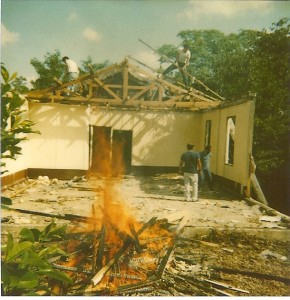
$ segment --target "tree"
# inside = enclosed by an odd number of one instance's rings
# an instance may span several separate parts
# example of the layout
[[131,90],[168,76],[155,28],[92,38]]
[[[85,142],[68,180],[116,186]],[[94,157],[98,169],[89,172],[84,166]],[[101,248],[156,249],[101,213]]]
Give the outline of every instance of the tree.
[[[229,101],[235,100],[248,93],[248,75],[249,71],[247,59],[247,55],[248,39],[245,38],[245,33],[240,35],[234,34],[227,35],[217,30],[185,30],[177,34],[184,41],[189,42],[192,55],[187,72],[201,81],[207,86],[219,94],[223,96]],[[160,61],[163,62],[162,54],[175,61],[177,48],[171,45],[164,45],[157,50],[161,57]],[[204,87],[196,83],[192,86],[207,93]],[[178,71],[175,75],[178,79],[180,75]],[[247,37],[251,37],[249,33]]]
[[8,171],[2,169],[6,167],[6,163],[2,159],[16,159],[17,155],[20,155],[22,149],[19,145],[22,141],[27,140],[26,135],[30,133],[39,133],[39,131],[35,131],[31,128],[35,123],[27,119],[22,118],[25,111],[23,108],[25,101],[25,97],[18,92],[26,89],[19,84],[23,82],[23,77],[17,77],[17,73],[10,75],[6,68],[1,63],[1,74],[3,82],[1,82],[1,174],[2,174]]
[[257,93],[254,132],[254,139],[253,152],[257,165],[257,173],[261,179],[261,185],[266,195],[275,208],[280,209],[290,214],[290,207],[288,191],[289,177],[289,101],[289,64],[290,58],[289,25],[289,19],[282,19],[267,31],[264,30],[257,35],[253,48],[253,53],[251,61],[251,67],[250,78],[252,85],[251,89]]
[[[56,50],[53,53],[47,52],[44,58],[44,62],[36,58],[32,58],[30,62],[35,69],[39,77],[34,81],[31,82],[34,90],[43,89],[51,87],[58,85],[57,84],[54,79],[55,78],[59,79],[64,82],[66,82],[69,80],[67,75],[65,71],[65,66],[62,60],[62,56],[60,50]],[[90,65],[94,71],[102,68],[107,66],[109,63],[108,59],[102,63],[93,63],[92,59],[89,55],[88,58],[82,61],[82,65],[79,66],[80,74],[85,74],[90,72]]]
[[[192,55],[188,72],[216,92],[225,97],[227,101],[237,100],[251,92],[257,94],[254,127],[253,153],[257,167],[257,173],[269,202],[284,202],[284,211],[287,199],[289,160],[289,119],[288,115],[289,87],[289,63],[290,59],[289,28],[289,19],[285,18],[279,21],[268,30],[257,31],[251,30],[242,30],[237,34],[226,35],[216,30],[183,30],[177,35],[184,41],[189,41]],[[165,45],[159,48],[159,53],[175,59],[176,47],[169,45]],[[201,90],[201,87],[196,85],[196,88]],[[175,76],[179,76],[178,71]]]
[[274,169],[286,163],[288,156],[288,121],[287,111],[289,96],[289,63],[290,59],[289,46],[289,23],[285,18],[279,22],[269,31],[265,30],[259,33],[256,39],[252,56],[250,77],[252,84],[252,89],[257,93],[255,122],[254,143],[254,153],[256,158],[259,162],[259,167],[261,171],[266,172]]
[[81,73],[89,73],[92,69],[94,72],[96,71],[103,68],[108,66],[109,65],[109,61],[107,60],[101,63],[93,63],[92,59],[89,55],[87,58],[87,59],[82,61]]
[[36,58],[32,58],[30,62],[35,69],[39,76],[35,81],[31,81],[31,83],[34,89],[43,89],[57,85],[53,78],[57,78],[65,81],[68,78],[64,78],[63,73],[64,75],[64,63],[62,62],[62,58],[61,54],[59,50],[57,50],[53,53],[48,52],[45,56],[44,62],[42,62]]

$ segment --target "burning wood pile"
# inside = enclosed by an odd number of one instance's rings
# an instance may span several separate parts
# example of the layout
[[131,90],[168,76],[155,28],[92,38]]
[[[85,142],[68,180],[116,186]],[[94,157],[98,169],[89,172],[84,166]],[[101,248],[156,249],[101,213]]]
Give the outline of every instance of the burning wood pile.
[[[187,230],[183,232],[185,225],[192,226],[192,220],[188,218],[187,211],[178,210],[173,215],[167,215],[157,218],[147,213],[148,218],[142,218],[142,222],[136,220],[133,208],[125,207],[124,202],[126,193],[120,180],[111,177],[105,178],[100,177],[95,181],[89,180],[90,186],[80,184],[73,187],[83,190],[94,190],[94,196],[90,205],[91,210],[87,210],[85,216],[68,214],[60,215],[51,215],[45,211],[37,212],[19,209],[13,209],[18,212],[67,220],[73,225],[70,232],[57,234],[58,230],[50,226],[51,232],[56,232],[56,239],[44,241],[49,248],[54,250],[56,240],[58,249],[63,249],[67,253],[55,252],[48,260],[54,269],[63,271],[69,275],[73,283],[68,284],[56,282],[52,279],[47,283],[51,289],[53,295],[142,296],[215,296],[219,295],[236,296],[250,295],[254,296],[269,295],[288,295],[290,282],[289,275],[289,242],[283,241],[273,241],[227,231],[219,232],[213,229],[204,235],[198,234]],[[87,198],[78,198],[80,205],[86,205]],[[137,209],[145,210],[147,206],[133,206]],[[159,206],[157,199],[155,204]],[[25,227],[26,232],[30,231]]]
[[[189,214],[185,211],[179,211],[162,219],[149,215],[148,221],[140,222],[134,216],[134,211],[124,205],[125,193],[120,192],[119,178],[109,176],[99,176],[92,174],[89,181],[90,187],[84,188],[94,192],[93,200],[90,215],[84,216],[67,214],[63,215],[19,209],[13,211],[67,220],[73,223],[72,230],[58,241],[58,247],[67,253],[48,259],[54,268],[64,271],[72,278],[73,284],[68,285],[52,282],[52,291],[54,295],[142,296],[206,296],[281,295],[289,295],[289,274],[289,242],[272,243],[255,237],[251,239],[247,236],[223,232],[219,234],[213,230],[207,235],[185,238],[182,231],[185,227],[189,219]],[[79,198],[79,205],[86,205],[84,198]]]
[[120,294],[130,294],[143,291],[154,290],[153,286],[161,279],[181,231],[187,220],[186,215],[177,215],[170,218],[181,222],[170,226],[167,219],[159,220],[154,216],[145,223],[137,222],[128,212],[120,201],[111,200],[120,197],[113,188],[114,181],[107,179],[103,193],[103,206],[92,205],[92,216],[85,219],[86,223],[82,226],[79,222],[73,233],[69,234],[69,239],[65,244],[65,250],[70,254],[63,261],[60,256],[58,261],[53,261],[53,267],[77,274],[76,279],[79,283],[73,293],[77,294],[113,295]]

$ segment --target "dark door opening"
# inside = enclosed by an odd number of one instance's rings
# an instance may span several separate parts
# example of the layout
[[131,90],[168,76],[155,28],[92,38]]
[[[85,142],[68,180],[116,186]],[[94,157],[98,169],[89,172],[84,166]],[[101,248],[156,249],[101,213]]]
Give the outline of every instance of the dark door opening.
[[91,139],[91,156],[90,171],[93,173],[100,173],[105,175],[109,175],[110,173],[111,140],[111,128],[109,127],[92,126]]
[[133,133],[132,131],[118,130],[113,130],[113,135],[111,127],[95,126],[90,126],[90,173],[100,173],[107,176],[110,175],[116,176],[124,174],[130,174],[131,170],[132,152],[132,137]]
[[112,171],[113,175],[130,174],[131,170],[132,152],[132,131],[118,130],[113,130],[112,145]]

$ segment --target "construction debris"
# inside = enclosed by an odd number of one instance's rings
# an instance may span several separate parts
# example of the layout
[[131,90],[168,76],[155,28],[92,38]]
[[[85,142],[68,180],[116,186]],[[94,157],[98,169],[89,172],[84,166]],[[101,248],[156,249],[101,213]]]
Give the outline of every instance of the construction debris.
[[[67,296],[87,295],[110,296],[236,296],[285,296],[289,294],[289,242],[272,239],[264,239],[241,232],[243,227],[257,229],[268,216],[263,214],[257,206],[249,206],[243,201],[224,194],[220,191],[215,195],[204,192],[197,203],[183,202],[182,189],[173,196],[169,191],[179,181],[177,176],[163,176],[150,178],[140,178],[128,177],[115,181],[120,185],[113,194],[115,199],[109,205],[115,207],[120,200],[119,191],[123,195],[121,199],[127,213],[133,212],[138,222],[129,221],[127,231],[122,225],[121,212],[116,219],[112,209],[107,209],[99,199],[104,195],[102,178],[90,184],[89,180],[64,181],[41,178],[23,183],[6,191],[6,196],[15,195],[12,199],[12,210],[3,212],[2,221],[14,219],[18,225],[24,215],[29,222],[22,226],[44,226],[47,219],[55,219],[60,224],[68,224],[70,230],[67,234],[67,240],[59,241],[59,246],[68,253],[66,257],[60,256],[50,262],[56,268],[69,273],[74,279],[75,285],[67,289]],[[2,223],[2,240],[4,244],[8,233],[18,229],[11,223]],[[224,206],[227,206],[228,215],[224,215]],[[111,233],[117,239],[111,240]],[[237,227],[229,227],[233,223]]]

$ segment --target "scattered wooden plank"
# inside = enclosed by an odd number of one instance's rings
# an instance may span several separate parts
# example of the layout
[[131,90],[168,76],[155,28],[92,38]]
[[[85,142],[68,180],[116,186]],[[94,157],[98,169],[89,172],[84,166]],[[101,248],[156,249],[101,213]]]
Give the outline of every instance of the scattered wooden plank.
[[128,239],[115,255],[107,264],[106,266],[105,266],[100,270],[98,272],[92,279],[91,281],[93,285],[97,285],[102,279],[103,277],[108,271],[121,257],[125,252],[126,250],[130,245],[131,244],[129,240]]
[[171,256],[173,251],[175,247],[175,243],[173,243],[173,245],[169,247],[166,253],[159,264],[157,272],[158,277],[161,278],[166,267],[167,263],[170,259],[170,255]]
[[251,182],[253,186],[253,188],[260,202],[266,205],[268,205],[268,203],[262,190],[258,180],[255,174],[256,173],[251,173],[250,176]]
[[247,275],[245,276],[260,278],[268,280],[273,280],[282,282],[286,284],[290,284],[290,278],[288,278],[277,276],[276,275],[260,273],[252,271],[248,271],[233,269],[226,268],[222,267],[214,266],[210,266],[210,268],[216,271],[218,271],[231,274],[236,274]]
[[105,246],[105,242],[106,228],[104,224],[102,226],[100,238],[99,242],[99,246],[97,254],[97,258],[96,265],[97,270],[100,270],[102,267],[102,260]]
[[205,291],[208,294],[212,295],[216,295],[216,291],[211,285],[207,283],[202,280],[192,276],[185,275],[181,275],[177,277],[181,277],[185,279],[186,279],[186,281],[194,285],[198,288]]
[[45,217],[49,217],[58,219],[62,219],[72,221],[82,222],[86,223],[93,220],[92,218],[82,216],[71,214],[63,214],[65,215],[55,214],[45,213],[36,211],[26,210],[17,208],[13,208],[7,207],[7,210],[22,213],[28,214],[41,216]]
[[135,246],[137,253],[141,253],[141,249],[142,251],[138,236],[133,223],[131,223],[130,222],[129,227],[134,239],[135,239]]
[[272,208],[267,205],[264,204],[251,198],[245,198],[245,202],[246,201],[250,204],[254,205],[258,205],[265,209],[266,212],[270,214],[275,215],[281,216],[282,220],[288,222],[290,222],[290,217],[284,214],[279,212]]
[[81,273],[83,273],[91,275],[92,273],[92,271],[91,270],[87,270],[80,268],[68,266],[59,265],[55,263],[52,263],[52,265],[54,268],[66,271]]
[[235,296],[229,293],[216,288],[212,288],[220,295],[226,296],[233,297]]
[[232,290],[237,291],[242,293],[246,293],[249,294],[250,292],[248,291],[236,288],[230,285],[229,285],[215,281],[210,280],[206,279],[203,280],[206,282],[212,284],[219,287]]
[[206,246],[213,247],[219,247],[221,246],[217,244],[204,241],[200,241],[198,242]]
[[[91,281],[93,285],[97,285],[102,279],[103,277],[114,264],[120,259],[127,249],[132,243],[132,237],[131,239],[127,236],[126,240],[125,240],[123,245],[115,255],[108,263],[106,266],[105,266],[93,277]],[[152,218],[146,223],[138,230],[137,235],[140,235],[147,227],[151,226],[155,223],[157,218],[153,217],[155,218]]]
[[169,215],[169,216],[166,217],[166,218],[169,223],[180,220],[183,218],[186,213],[185,211],[178,211],[174,213]]
[[33,186],[38,182],[36,181],[35,181],[31,183],[23,188],[22,188],[19,190],[15,192],[11,195],[8,197],[6,198],[12,198],[23,192],[29,188]]
[[175,247],[175,243],[179,236],[179,235],[189,220],[189,213],[185,213],[185,214],[175,230],[173,238],[172,244],[168,249],[166,253],[163,258],[162,258],[157,271],[158,276],[161,278],[168,262],[170,261],[170,257],[172,256],[173,251]]

